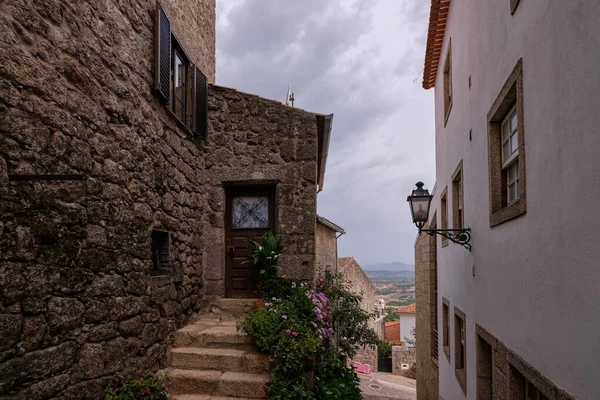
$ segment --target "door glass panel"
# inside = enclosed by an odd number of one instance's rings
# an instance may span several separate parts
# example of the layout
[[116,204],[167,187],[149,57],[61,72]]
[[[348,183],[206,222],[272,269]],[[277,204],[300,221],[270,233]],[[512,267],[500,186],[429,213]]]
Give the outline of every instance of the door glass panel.
[[232,205],[232,226],[234,229],[249,228],[268,228],[269,224],[268,215],[268,198],[264,196],[238,196],[233,198]]

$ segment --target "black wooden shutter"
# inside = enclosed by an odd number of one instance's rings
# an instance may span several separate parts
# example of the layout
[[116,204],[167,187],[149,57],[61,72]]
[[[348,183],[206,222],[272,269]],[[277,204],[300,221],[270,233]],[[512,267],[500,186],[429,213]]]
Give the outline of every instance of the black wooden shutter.
[[168,104],[170,96],[171,60],[171,35],[170,22],[165,12],[161,7],[159,2],[156,2],[156,10],[155,53],[155,89],[159,94],[162,102]]
[[207,78],[197,67],[194,70],[195,81],[194,90],[194,135],[206,140],[208,132],[208,101],[207,97],[208,93]]

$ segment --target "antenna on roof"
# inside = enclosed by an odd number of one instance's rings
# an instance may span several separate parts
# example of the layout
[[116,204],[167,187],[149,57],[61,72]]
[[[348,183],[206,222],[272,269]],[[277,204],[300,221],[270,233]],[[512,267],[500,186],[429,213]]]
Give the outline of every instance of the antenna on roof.
[[294,94],[295,93],[291,92],[291,83],[288,88],[287,94],[286,96],[285,105],[289,105],[290,100],[291,102],[291,106],[294,107],[294,103],[295,99]]

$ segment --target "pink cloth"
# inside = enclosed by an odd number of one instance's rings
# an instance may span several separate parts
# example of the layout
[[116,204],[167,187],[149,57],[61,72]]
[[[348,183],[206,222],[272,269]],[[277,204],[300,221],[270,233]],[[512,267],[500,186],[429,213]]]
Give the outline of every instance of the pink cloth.
[[351,364],[354,366],[355,370],[355,372],[360,373],[366,374],[370,374],[371,368],[372,367],[368,364],[362,364],[358,362],[352,362]]

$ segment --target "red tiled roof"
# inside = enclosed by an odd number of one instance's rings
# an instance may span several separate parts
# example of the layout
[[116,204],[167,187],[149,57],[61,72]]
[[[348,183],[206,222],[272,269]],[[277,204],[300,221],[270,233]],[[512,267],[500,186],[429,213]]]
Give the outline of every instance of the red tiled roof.
[[414,303],[409,305],[398,307],[396,308],[396,312],[399,313],[416,313],[416,303]]
[[441,54],[447,19],[451,0],[431,0],[430,18],[429,23],[427,43],[426,47],[425,60],[423,79],[423,88],[428,89],[434,87]]
[[399,345],[402,343],[400,339],[400,321],[396,321],[392,322],[385,322],[385,340],[389,343],[393,345]]

